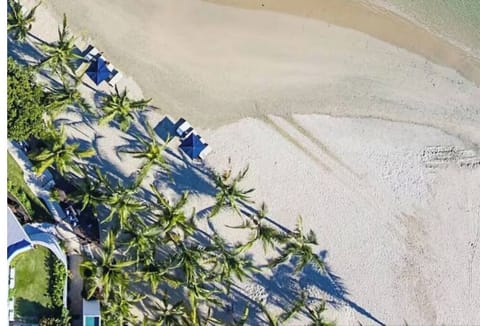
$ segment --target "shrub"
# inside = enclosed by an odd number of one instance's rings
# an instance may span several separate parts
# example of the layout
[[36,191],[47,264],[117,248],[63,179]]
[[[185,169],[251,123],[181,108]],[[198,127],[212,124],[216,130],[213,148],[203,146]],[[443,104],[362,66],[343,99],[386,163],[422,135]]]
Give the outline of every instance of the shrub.
[[9,57],[7,63],[7,137],[10,139],[20,141],[26,140],[33,136],[34,137],[41,138],[45,130],[43,120],[44,108],[47,102],[47,98],[45,93],[40,85],[36,83],[33,69],[19,64],[13,59]]

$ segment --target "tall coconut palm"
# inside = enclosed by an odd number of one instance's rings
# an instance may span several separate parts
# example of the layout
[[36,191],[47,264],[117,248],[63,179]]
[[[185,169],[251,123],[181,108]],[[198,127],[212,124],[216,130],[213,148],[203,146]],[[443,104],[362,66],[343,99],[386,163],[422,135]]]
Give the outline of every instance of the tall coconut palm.
[[173,265],[169,258],[160,262],[156,261],[150,264],[144,264],[139,271],[136,272],[137,277],[142,280],[149,283],[151,289],[154,295],[156,294],[159,284],[165,283],[174,288],[179,287],[182,283],[181,279],[175,276],[172,272],[175,268],[179,268],[178,267],[178,262],[176,262],[177,265]]
[[138,222],[138,213],[145,210],[146,206],[136,197],[137,187],[133,185],[129,187],[125,187],[121,181],[117,181],[116,185],[113,185],[103,177],[102,182],[107,191],[103,199],[103,204],[107,206],[110,210],[109,215],[101,222],[104,223],[112,221],[114,217],[118,217],[118,221],[120,228],[124,228],[131,218],[134,222]]
[[162,229],[154,225],[148,226],[138,219],[134,224],[127,222],[122,231],[127,235],[128,238],[125,242],[126,247],[125,254],[129,253],[133,250],[136,261],[146,265],[150,265],[155,263],[155,250],[158,243],[158,236],[162,233]]
[[75,106],[86,112],[93,113],[91,106],[87,103],[85,99],[78,90],[78,86],[80,82],[80,79],[75,79],[73,83],[69,81],[66,77],[60,74],[60,78],[62,82],[60,87],[55,88],[49,87],[48,88],[47,96],[49,104],[45,107],[51,116],[54,117],[63,111],[69,106]]
[[267,320],[269,326],[279,326],[285,324],[289,320],[297,315],[301,310],[304,305],[304,301],[302,296],[302,298],[297,298],[290,307],[283,309],[283,312],[277,315],[273,315],[262,302],[259,306],[261,309]]
[[168,291],[165,291],[163,296],[161,302],[155,302],[153,308],[156,313],[156,318],[154,319],[155,325],[173,326],[184,325],[188,324],[187,314],[183,300],[180,300],[174,303],[171,303],[172,298],[169,296]]
[[133,325],[138,324],[138,319],[132,312],[132,307],[136,304],[144,299],[146,295],[134,292],[130,290],[124,284],[120,284],[112,288],[111,299],[108,303],[103,305],[102,314],[103,322],[107,325]]
[[212,258],[206,261],[206,263],[213,263],[214,266],[210,272],[216,273],[217,280],[224,284],[228,294],[229,293],[233,275],[239,280],[242,281],[246,278],[250,277],[250,273],[260,272],[260,270],[254,266],[251,258],[245,257],[242,253],[240,244],[230,249],[225,239],[217,234],[212,237],[212,245],[206,248],[205,251],[212,253]]
[[334,322],[326,320],[323,314],[326,310],[325,303],[324,301],[319,304],[315,305],[305,304],[304,307],[306,311],[306,315],[310,320],[309,326],[334,326],[337,324]]
[[43,141],[47,144],[42,150],[33,152],[28,156],[32,159],[34,166],[34,170],[37,175],[43,174],[47,168],[54,166],[59,173],[63,175],[67,172],[75,172],[81,175],[81,171],[79,167],[76,163],[76,160],[92,157],[96,153],[93,148],[82,150],[79,143],[75,143],[67,144],[67,136],[62,125],[59,131],[53,131],[49,132],[47,138]]
[[146,126],[147,132],[150,138],[147,139],[137,135],[133,135],[138,141],[141,145],[141,148],[137,150],[122,150],[121,152],[125,153],[132,154],[134,158],[143,159],[144,163],[140,169],[139,175],[136,182],[140,184],[145,177],[153,166],[157,166],[164,170],[168,171],[168,165],[164,157],[164,153],[170,140],[169,138],[165,143],[161,144],[159,143],[151,126],[147,121]]
[[283,263],[292,258],[296,258],[295,263],[295,273],[300,272],[307,264],[311,264],[322,270],[324,269],[324,262],[319,256],[313,253],[312,245],[318,245],[315,233],[311,229],[306,236],[303,231],[302,219],[300,215],[295,229],[288,238],[284,248],[283,248],[279,257],[274,259],[269,265],[273,267]]
[[7,17],[7,32],[11,34],[14,39],[22,42],[26,40],[29,31],[31,30],[33,22],[35,21],[35,12],[37,8],[41,5],[41,1],[34,6],[30,11],[25,12],[22,6],[18,0],[8,0],[9,11]]
[[239,189],[238,184],[245,176],[248,171],[249,167],[247,166],[244,170],[240,171],[234,178],[231,178],[231,169],[226,171],[222,174],[215,174],[215,184],[218,191],[216,195],[216,202],[210,213],[210,217],[214,216],[219,212],[221,208],[228,206],[241,215],[240,210],[237,204],[239,201],[245,203],[253,203],[248,194],[255,190],[252,188],[247,190]]
[[97,166],[95,169],[95,176],[90,177],[86,171],[86,170],[82,168],[82,177],[80,181],[76,183],[77,190],[69,195],[70,199],[78,203],[82,203],[81,212],[88,206],[92,207],[95,214],[97,213],[97,206],[103,202],[103,198],[105,193],[102,189],[102,173]]
[[84,58],[75,53],[75,44],[76,39],[70,35],[67,25],[67,19],[64,13],[62,27],[58,29],[58,40],[52,43],[39,44],[39,46],[46,56],[46,58],[40,62],[39,66],[46,67],[59,75],[70,74],[74,75],[74,61],[83,59]]
[[127,91],[126,87],[120,94],[117,85],[115,85],[115,91],[105,97],[102,104],[102,108],[105,114],[99,119],[99,124],[102,125],[114,120],[118,122],[121,130],[125,132],[129,129],[130,125],[135,118],[133,112],[143,110],[152,99],[144,100],[145,99],[133,101],[127,97]]
[[[187,202],[189,194],[188,192],[184,192],[179,200],[172,203],[152,184],[150,187],[156,199],[156,209],[153,213],[156,219],[156,225],[161,227],[165,235],[165,241],[179,242],[185,235],[192,235],[195,230],[195,226],[194,222],[195,210],[188,218],[185,213],[184,207]],[[180,235],[178,231],[182,231]]]
[[113,287],[128,284],[128,277],[125,268],[133,265],[137,262],[133,260],[127,261],[122,261],[115,255],[116,249],[115,241],[116,237],[115,233],[110,229],[102,245],[102,250],[100,251],[100,255],[97,259],[85,260],[80,264],[80,271],[82,276],[87,279],[93,281],[94,287],[93,285],[86,295],[89,300],[96,292],[100,293],[103,302],[108,303],[112,294]]
[[243,251],[247,250],[257,241],[261,241],[265,254],[270,247],[270,249],[274,248],[275,244],[278,243],[284,242],[287,237],[276,229],[268,225],[266,221],[267,208],[265,203],[262,203],[260,209],[240,226],[230,227],[235,228],[249,229],[253,231],[249,238],[249,241],[244,244],[242,248]]

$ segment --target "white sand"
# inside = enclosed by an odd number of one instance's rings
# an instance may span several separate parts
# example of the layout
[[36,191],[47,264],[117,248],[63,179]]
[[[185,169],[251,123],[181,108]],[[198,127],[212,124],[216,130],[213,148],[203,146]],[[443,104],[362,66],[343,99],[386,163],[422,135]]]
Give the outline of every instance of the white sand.
[[[472,150],[476,156],[480,142],[480,90],[451,69],[432,64],[421,57],[359,33],[317,21],[269,12],[258,12],[218,6],[194,0],[156,1],[79,1],[61,0],[46,4],[66,11],[76,30],[92,37],[96,44],[127,77],[122,82],[141,96],[140,88],[163,110],[146,113],[153,126],[167,113],[175,119],[182,115],[194,124],[213,149],[207,160],[208,165],[219,171],[226,167],[229,156],[235,170],[250,164],[250,172],[244,183],[246,188],[255,187],[255,202],[265,201],[270,209],[269,216],[284,227],[293,228],[298,214],[303,215],[305,227],[314,229],[333,273],[340,277],[348,293],[340,298],[312,287],[310,292],[336,300],[342,305],[335,311],[332,307],[329,314],[342,324],[374,324],[373,318],[388,324],[470,324],[480,321],[480,259],[477,254],[480,235],[480,168],[459,167],[461,160],[452,154],[450,162],[438,162],[439,154],[423,154],[428,146],[439,145]],[[127,175],[138,167],[139,162],[115,155],[115,147],[129,142],[111,127],[90,129],[81,123],[69,130],[72,136],[90,141],[97,133],[98,151],[108,170]],[[179,190],[190,185],[195,191],[191,204],[200,209],[208,207],[212,201],[207,195],[213,188],[198,169],[171,156]],[[42,8],[33,32],[49,40],[55,34],[55,24]],[[217,218],[216,226],[234,240],[238,233],[221,226],[237,221],[227,213]],[[276,296],[272,288],[264,291],[271,301]],[[69,118],[79,120],[79,116],[70,113]],[[261,259],[262,251],[258,250],[255,256]],[[176,142],[170,146],[176,153]]]

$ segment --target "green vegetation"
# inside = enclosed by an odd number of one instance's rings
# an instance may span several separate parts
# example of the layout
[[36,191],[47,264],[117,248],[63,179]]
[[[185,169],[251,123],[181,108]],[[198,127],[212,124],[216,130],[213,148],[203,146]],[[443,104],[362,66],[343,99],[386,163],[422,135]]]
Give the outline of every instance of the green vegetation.
[[23,319],[31,320],[37,322],[43,317],[60,317],[62,313],[63,297],[63,289],[65,278],[61,276],[61,269],[63,269],[63,275],[65,275],[64,267],[53,254],[47,249],[43,247],[39,247],[25,252],[14,258],[11,264],[15,269],[16,276],[15,287],[15,310],[17,315]]
[[74,172],[81,173],[77,165],[73,164],[75,159],[81,159],[90,157],[94,155],[95,151],[91,148],[83,150],[79,149],[80,143],[67,144],[67,137],[62,126],[60,130],[50,129],[44,139],[45,146],[36,150],[29,155],[30,158],[33,162],[35,171],[37,175],[43,174],[47,168],[55,166],[57,171],[63,176],[66,172]]
[[[171,201],[155,183],[142,188],[144,177],[154,169],[170,170],[163,156],[167,144],[157,140],[151,127],[147,125],[147,136],[135,135],[142,148],[126,153],[144,161],[136,181],[127,183],[102,173],[99,168],[83,165],[81,159],[95,154],[92,149],[80,150],[78,143],[69,144],[62,126],[57,130],[52,120],[42,121],[43,112],[52,117],[69,105],[82,110],[85,103],[76,89],[79,83],[66,81],[72,75],[74,61],[79,58],[74,53],[75,38],[69,35],[66,16],[59,30],[58,42],[39,45],[46,58],[39,64],[56,74],[64,82],[61,88],[49,89],[47,108],[45,113],[41,105],[45,95],[41,87],[34,83],[31,69],[22,68],[9,60],[12,72],[9,76],[9,139],[40,138],[45,145],[30,155],[35,164],[36,173],[40,174],[48,168],[54,169],[77,186],[78,191],[70,198],[82,205],[82,209],[92,208],[99,222],[108,224],[109,231],[95,258],[84,260],[79,269],[85,284],[83,294],[87,299],[98,298],[102,307],[102,325],[140,324],[145,325],[208,325],[219,324],[244,325],[251,320],[257,324],[280,325],[301,315],[310,319],[312,325],[332,325],[321,317],[325,307],[321,301],[312,302],[298,284],[288,288],[288,296],[276,305],[280,312],[272,315],[265,302],[243,297],[238,293],[237,282],[250,280],[254,283],[271,282],[281,265],[291,271],[290,283],[299,282],[295,277],[309,265],[322,274],[325,262],[317,254],[317,239],[312,231],[304,232],[300,218],[294,231],[288,231],[271,223],[264,204],[256,208],[252,198],[253,188],[245,190],[240,184],[248,173],[248,166],[233,177],[231,168],[220,174],[216,172],[212,184],[216,187],[215,204],[203,210],[211,212],[199,217],[195,209],[187,213],[189,191],[179,192],[179,198]],[[69,317],[59,307],[62,289],[58,284],[65,280],[65,273],[58,265],[50,263],[47,272],[45,265],[46,253],[35,249],[32,257],[22,255],[16,260],[19,304],[18,311],[24,315],[50,312],[54,318],[66,317],[64,321],[43,318],[42,325],[66,324]],[[116,86],[115,91],[105,97],[100,108],[104,114],[96,121],[99,125],[115,121],[122,131],[127,131],[136,118],[135,112],[144,109],[150,100],[132,100],[128,98],[126,89],[121,93]],[[202,217],[211,225],[212,219],[222,210],[244,221],[236,228],[247,236],[247,241],[233,243],[213,227],[208,234],[198,223]],[[151,291],[162,299],[142,321],[132,315],[132,306],[149,299],[144,290],[150,287]],[[262,245],[268,262],[262,266],[255,263],[251,249],[257,244]],[[234,304],[241,309],[241,313],[230,308]]]
[[25,182],[24,179],[23,172],[11,155],[7,152],[7,189],[24,207],[29,215],[36,221],[51,221],[52,219],[50,214],[38,197],[36,197]]
[[45,93],[41,85],[38,85],[35,80],[34,70],[30,67],[25,67],[17,63],[9,57],[7,63],[7,130],[7,135],[9,139],[20,141],[26,140],[33,136],[34,137],[41,138],[44,134],[44,123],[43,115],[45,111],[44,107],[47,103]]
[[83,58],[75,53],[75,43],[76,39],[70,35],[67,25],[67,19],[64,14],[62,27],[58,27],[58,40],[50,44],[48,43],[40,44],[40,48],[47,57],[38,65],[46,68],[62,77],[70,74],[74,75],[74,62]]
[[41,1],[29,11],[25,12],[19,2],[14,0],[8,0],[8,5],[10,10],[7,17],[7,30],[12,36],[14,40],[21,41],[25,41],[35,19],[35,12],[38,7],[41,3]]
[[115,86],[115,91],[105,97],[103,103],[103,108],[104,114],[99,120],[100,125],[108,123],[113,120],[118,122],[119,126],[122,131],[127,131],[135,117],[133,114],[134,111],[140,111],[144,109],[151,99],[145,100],[141,100],[133,101],[127,97],[127,90],[126,88],[120,93],[116,85]]

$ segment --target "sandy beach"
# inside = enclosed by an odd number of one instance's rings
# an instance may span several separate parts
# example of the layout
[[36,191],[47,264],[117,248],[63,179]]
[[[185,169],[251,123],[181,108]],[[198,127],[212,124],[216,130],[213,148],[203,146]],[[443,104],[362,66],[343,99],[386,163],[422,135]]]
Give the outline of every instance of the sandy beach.
[[[267,202],[270,218],[283,227],[293,229],[298,215],[302,215],[305,227],[316,231],[320,244],[317,250],[325,259],[334,278],[306,279],[302,283],[310,294],[337,302],[337,307],[329,307],[328,315],[341,325],[404,324],[474,324],[480,322],[480,260],[478,249],[480,238],[480,105],[480,64],[473,55],[387,12],[378,12],[361,4],[347,5],[347,1],[321,1],[316,8],[312,1],[302,0],[287,8],[286,1],[263,1],[264,8],[252,10],[257,1],[222,1],[177,0],[101,1],[47,0],[40,10],[32,32],[42,39],[53,40],[61,13],[65,12],[75,34],[83,37],[82,45],[95,44],[124,75],[119,87],[127,86],[135,97],[151,97],[156,108],[142,116],[157,128],[166,115],[174,122],[181,117],[187,118],[214,150],[206,160],[206,167],[222,172],[231,160],[234,171],[250,165],[244,188],[255,187],[255,203]],[[116,154],[117,147],[128,144],[128,138],[112,127],[88,126],[78,113],[69,113],[64,116],[73,121],[68,130],[71,137],[93,144],[98,154],[94,161],[110,171],[125,177],[141,163]],[[193,164],[180,156],[174,140],[169,157],[177,187],[165,182],[164,188],[172,198],[187,187],[193,191],[191,205],[203,210],[212,203],[213,183],[201,171],[205,166]],[[244,285],[245,292],[274,299],[279,294],[273,285]],[[223,225],[234,224],[227,215],[216,218],[215,225],[232,239],[240,235]],[[277,276],[279,285],[287,279],[291,271],[285,270]],[[93,101],[93,93],[85,87],[84,93]],[[145,182],[153,181],[158,175],[151,174]],[[260,248],[254,257],[264,259]],[[303,320],[293,320],[292,325],[302,324]],[[141,131],[141,123],[134,126]]]

